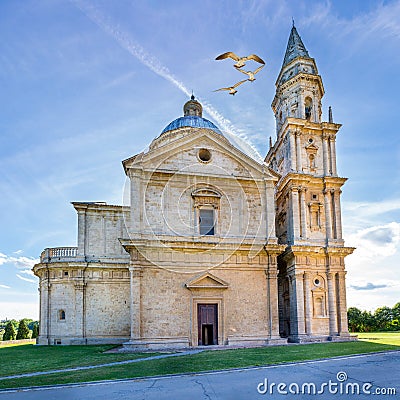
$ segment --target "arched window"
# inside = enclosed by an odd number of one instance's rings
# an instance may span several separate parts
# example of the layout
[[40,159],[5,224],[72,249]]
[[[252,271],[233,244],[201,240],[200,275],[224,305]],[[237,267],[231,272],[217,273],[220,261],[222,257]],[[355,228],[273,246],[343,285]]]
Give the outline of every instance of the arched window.
[[66,315],[64,310],[59,310],[58,313],[58,317],[60,321],[63,320],[67,319],[66,318]]

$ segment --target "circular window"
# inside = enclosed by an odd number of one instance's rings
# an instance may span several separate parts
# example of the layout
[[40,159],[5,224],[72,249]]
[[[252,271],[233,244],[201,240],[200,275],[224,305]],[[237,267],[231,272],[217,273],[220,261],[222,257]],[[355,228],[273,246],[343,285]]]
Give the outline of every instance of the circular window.
[[314,283],[317,287],[320,283],[320,281],[317,277],[314,281]]
[[309,138],[308,141],[309,143],[313,143],[313,139],[311,138]]
[[199,150],[198,155],[199,159],[203,162],[209,162],[211,159],[211,153],[208,149],[204,149],[204,148]]

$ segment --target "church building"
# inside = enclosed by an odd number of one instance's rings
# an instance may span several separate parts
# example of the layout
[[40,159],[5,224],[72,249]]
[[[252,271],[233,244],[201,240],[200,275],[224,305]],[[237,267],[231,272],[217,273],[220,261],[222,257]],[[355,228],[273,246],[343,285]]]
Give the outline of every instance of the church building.
[[230,141],[216,125],[202,116],[202,105],[193,97],[183,106],[183,116],[172,121],[152,142],[147,150],[122,161],[123,167],[130,184],[130,203],[127,207],[99,202],[73,202],[78,221],[77,247],[46,248],[32,271],[40,278],[40,323],[39,344],[87,344],[116,343],[132,350],[178,348],[212,345],[260,345],[322,341],[352,340],[348,332],[344,258],[354,250],[343,245],[340,202],[341,187],[347,180],[338,176],[336,166],[336,135],[341,125],[333,122],[331,110],[327,122],[323,122],[321,102],[324,88],[314,59],[310,57],[294,25],[290,35],[282,67],[276,82],[276,92],[272,105],[276,120],[276,138],[263,162],[255,159]]

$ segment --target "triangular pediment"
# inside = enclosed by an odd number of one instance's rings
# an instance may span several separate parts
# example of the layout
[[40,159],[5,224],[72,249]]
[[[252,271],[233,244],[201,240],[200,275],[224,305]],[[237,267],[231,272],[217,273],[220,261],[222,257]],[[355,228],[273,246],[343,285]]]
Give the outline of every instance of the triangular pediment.
[[306,146],[306,150],[312,152],[316,152],[318,151],[318,147],[314,144],[309,144],[311,145]]
[[312,291],[315,294],[321,294],[326,292],[326,290],[322,287],[315,287],[317,288],[313,288]]
[[225,289],[229,287],[229,284],[223,280],[215,276],[208,272],[206,272],[186,282],[185,286],[189,289]]
[[[144,170],[151,169],[152,171],[159,169],[165,170],[171,168],[173,158],[176,157],[178,161],[176,165],[180,164],[180,169],[182,169],[183,163],[182,155],[200,147],[209,148],[224,154],[226,158],[230,159],[240,167],[239,169],[243,169],[254,178],[268,177],[274,180],[279,179],[276,175],[265,163],[259,162],[246,154],[236,147],[226,138],[220,134],[209,130],[197,129],[182,135],[162,146],[144,153],[142,157],[135,158],[131,157],[123,162],[125,171],[130,168],[140,168]],[[191,160],[187,165],[196,165]]]

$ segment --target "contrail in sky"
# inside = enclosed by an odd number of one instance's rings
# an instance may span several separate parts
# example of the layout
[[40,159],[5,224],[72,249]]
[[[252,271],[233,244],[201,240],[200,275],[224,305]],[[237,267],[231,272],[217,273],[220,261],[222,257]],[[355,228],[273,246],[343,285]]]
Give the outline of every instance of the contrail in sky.
[[[79,0],[71,0],[71,2],[104,31],[114,38],[122,48],[126,49],[129,53],[138,59],[142,63],[155,73],[170,82],[189,97],[191,93],[182,82],[175,78],[168,68],[161,64],[159,60],[144,50],[144,48],[127,35],[122,32],[112,24],[106,21],[105,17],[94,6],[85,3]],[[256,148],[250,143],[248,138],[237,132],[232,123],[213,107],[210,103],[199,98],[205,111],[218,123],[228,135],[244,152],[262,163],[263,160]]]

